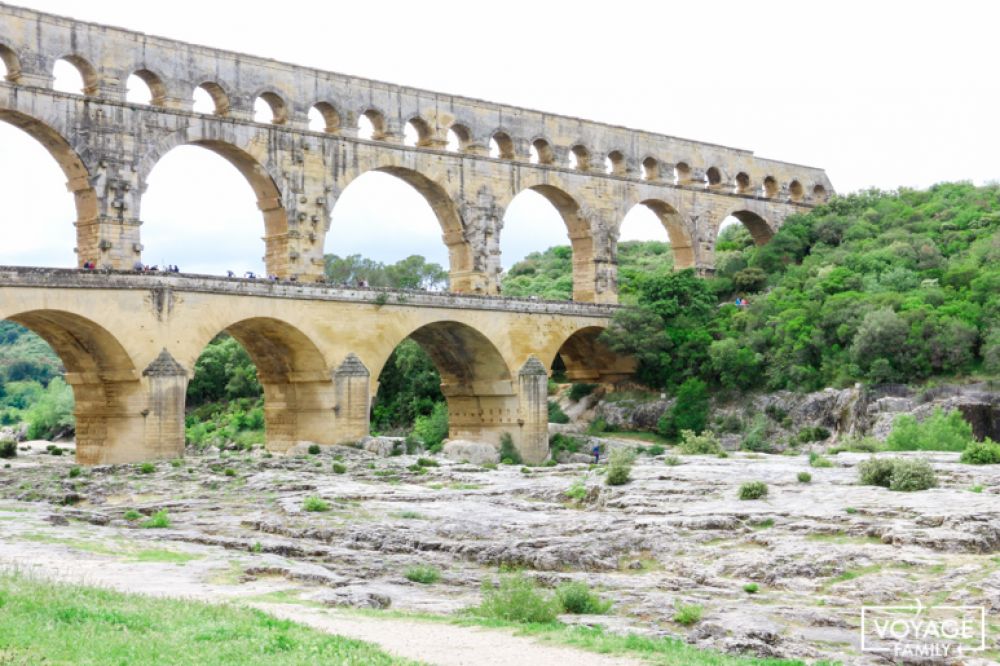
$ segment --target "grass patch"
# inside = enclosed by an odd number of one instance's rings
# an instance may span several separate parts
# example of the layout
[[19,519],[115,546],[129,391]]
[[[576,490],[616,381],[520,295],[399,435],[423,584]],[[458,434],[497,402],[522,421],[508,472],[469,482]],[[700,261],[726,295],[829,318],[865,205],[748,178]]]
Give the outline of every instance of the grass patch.
[[599,595],[592,591],[586,583],[580,582],[570,582],[559,586],[556,590],[556,596],[562,608],[563,612],[573,614],[604,614],[608,612],[612,605],[611,601],[602,599]]
[[740,500],[757,500],[767,497],[768,493],[768,487],[766,483],[759,481],[753,481],[744,483],[740,486],[738,495]]
[[428,565],[417,565],[407,569],[404,575],[409,581],[424,584],[432,584],[438,582],[441,576],[440,571],[435,567]]
[[137,552],[128,559],[137,562],[153,562],[183,564],[200,558],[199,555],[163,549],[146,549]]
[[302,506],[303,510],[309,512],[326,512],[330,510],[330,504],[318,497],[312,496],[305,498]]
[[139,524],[141,528],[157,529],[170,528],[171,522],[167,512],[164,508],[155,513],[148,519]]
[[750,526],[755,530],[763,530],[771,528],[775,525],[773,518],[767,518],[767,519],[754,523]]
[[818,468],[829,468],[833,467],[833,463],[828,459],[814,452],[809,452],[809,463],[811,467]]
[[42,582],[16,575],[0,575],[0,601],[5,619],[0,625],[0,645],[5,646],[4,657],[13,657],[10,663],[95,664],[130,664],[188,666],[207,664],[258,664],[272,666],[313,663],[390,665],[414,663],[394,658],[370,644],[327,634],[256,610],[181,600],[152,598],[89,587]]
[[703,614],[703,606],[696,604],[685,604],[679,603],[675,605],[675,612],[673,617],[673,621],[684,626],[690,626],[700,621]]

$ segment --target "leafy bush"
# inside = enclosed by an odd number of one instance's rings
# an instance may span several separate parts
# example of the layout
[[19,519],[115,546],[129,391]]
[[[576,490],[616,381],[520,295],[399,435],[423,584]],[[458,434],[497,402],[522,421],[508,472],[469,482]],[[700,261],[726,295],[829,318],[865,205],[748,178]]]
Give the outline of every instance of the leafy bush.
[[505,432],[501,435],[499,455],[504,464],[509,464],[520,465],[523,461],[521,456],[515,445],[510,434]]
[[53,379],[38,400],[26,410],[24,416],[28,424],[27,435],[29,439],[51,439],[57,436],[71,431],[75,428],[74,405],[74,398],[72,388],[61,378],[57,377]]
[[68,476],[70,478],[76,478],[82,475],[82,468],[75,466],[69,469]]
[[555,622],[560,609],[560,601],[551,595],[540,593],[533,582],[519,572],[501,577],[498,586],[494,588],[484,581],[482,590],[483,600],[475,610],[478,615],[488,618],[521,623],[535,623],[546,624]]
[[414,422],[413,435],[424,444],[429,451],[435,452],[439,451],[449,431],[447,403],[443,402],[435,404],[429,416],[418,416]]
[[569,399],[574,402],[578,402],[583,398],[591,394],[600,385],[589,383],[573,383],[568,393]]
[[561,452],[574,453],[580,452],[583,448],[584,444],[580,439],[559,433],[555,433],[549,438],[550,454],[552,459],[556,459]]
[[616,448],[611,451],[605,480],[608,485],[613,486],[627,484],[630,480],[630,474],[632,465],[635,459],[635,455],[633,451],[623,448]]
[[320,445],[315,443],[308,446],[308,453],[311,455],[316,455],[320,453],[321,449]]
[[156,512],[148,519],[140,524],[140,527],[155,529],[169,528],[171,524],[167,511],[164,508]]
[[706,432],[700,435],[696,434],[690,430],[685,430],[681,432],[680,442],[677,448],[680,453],[687,455],[694,455],[717,454],[724,452],[717,437],[712,432]]
[[859,481],[862,485],[872,485],[884,487],[896,491],[916,491],[936,487],[937,483],[934,471],[929,462],[923,459],[889,458],[877,458],[873,457],[863,462],[858,465]]
[[809,452],[809,465],[815,468],[829,468],[833,467],[833,463],[828,459],[821,455],[815,452]]
[[578,480],[571,485],[564,493],[569,499],[579,502],[586,498],[588,492],[586,486],[583,481]]
[[770,432],[770,425],[766,416],[759,414],[754,418],[741,441],[740,448],[746,451],[770,453],[773,450],[768,440]]
[[412,582],[423,584],[432,584],[438,582],[441,576],[438,569],[429,565],[417,565],[408,568],[403,575]]
[[139,470],[140,474],[151,474],[156,471],[156,467],[153,463],[149,462],[145,462],[140,465]]
[[676,456],[670,455],[665,457],[664,462],[667,466],[676,466],[681,464],[681,460]]
[[973,464],[1000,464],[1000,443],[996,443],[988,438],[982,442],[972,442],[963,452],[960,459],[962,463]]
[[751,481],[741,485],[739,489],[739,499],[744,500],[756,500],[768,496],[768,487],[766,483],[759,481]]
[[808,426],[800,429],[797,435],[797,440],[802,443],[807,443],[824,440],[830,437],[830,431],[822,426]]
[[807,484],[811,482],[812,478],[811,474],[803,471],[798,473],[797,478],[798,482]]
[[756,594],[759,590],[759,585],[756,583],[748,583],[743,586],[744,591],[749,594]]
[[658,444],[654,444],[644,451],[650,456],[655,457],[663,454],[666,450],[664,446]]
[[587,584],[582,582],[569,582],[556,587],[556,596],[564,613],[584,615],[585,614],[604,614],[610,609],[612,604],[609,600],[605,600],[591,590]]
[[303,502],[303,510],[309,512],[325,512],[330,510],[330,504],[319,497],[313,496],[309,496]]
[[7,437],[3,438],[0,438],[0,459],[10,459],[16,457],[17,453],[17,442],[12,438]]
[[549,400],[547,404],[548,414],[548,423],[565,424],[571,421],[556,401]]
[[673,621],[683,626],[690,626],[700,621],[703,614],[703,606],[696,604],[685,604],[679,603],[675,605],[675,613],[673,617]]
[[690,430],[700,434],[705,428],[707,423],[710,405],[708,389],[706,383],[698,379],[691,378],[685,381],[677,391],[675,403],[659,420],[657,426],[659,433],[665,437],[672,439],[677,437],[683,430]]
[[133,509],[128,509],[123,515],[124,520],[133,521],[140,519],[143,515],[141,513]]
[[338,462],[334,462],[332,465],[332,471],[336,474],[343,474],[347,472],[347,467],[344,463]]
[[935,408],[931,415],[919,424],[912,415],[904,414],[897,417],[886,441],[886,449],[896,451],[962,451],[974,441],[971,425],[964,419],[959,411],[955,410],[945,413],[939,408]]

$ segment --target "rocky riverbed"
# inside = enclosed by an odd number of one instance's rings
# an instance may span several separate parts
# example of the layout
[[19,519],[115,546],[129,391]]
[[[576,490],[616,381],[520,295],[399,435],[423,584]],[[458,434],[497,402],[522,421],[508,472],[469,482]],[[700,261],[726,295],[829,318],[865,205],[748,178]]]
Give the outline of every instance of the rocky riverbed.
[[[482,581],[495,579],[499,569],[521,569],[547,588],[568,580],[585,580],[615,603],[609,615],[566,617],[567,622],[599,623],[614,631],[677,635],[699,646],[733,653],[863,663],[892,663],[859,650],[862,605],[926,604],[986,607],[989,651],[957,663],[996,663],[1000,648],[1000,466],[959,465],[956,454],[927,454],[938,474],[939,488],[910,494],[858,485],[856,466],[867,454],[845,453],[830,456],[832,468],[811,468],[805,455],[639,456],[630,484],[610,488],[603,483],[602,468],[580,463],[549,467],[481,466],[435,458],[438,466],[419,466],[415,455],[386,456],[341,446],[320,453],[267,457],[261,453],[191,453],[186,459],[153,465],[103,466],[73,472],[72,457],[48,455],[38,446],[0,469],[0,566],[161,594],[451,614],[479,601]],[[413,565],[432,565],[443,573],[436,584],[415,584],[403,575]],[[739,501],[738,486],[753,479],[767,482],[770,492],[763,500]],[[702,620],[685,628],[672,620],[677,604],[701,605]],[[161,509],[169,518],[169,528],[139,527]],[[329,511],[306,512],[303,501],[314,496],[329,504]],[[586,491],[574,499],[566,491],[581,483]],[[800,471],[812,474],[810,484],[797,480]]]

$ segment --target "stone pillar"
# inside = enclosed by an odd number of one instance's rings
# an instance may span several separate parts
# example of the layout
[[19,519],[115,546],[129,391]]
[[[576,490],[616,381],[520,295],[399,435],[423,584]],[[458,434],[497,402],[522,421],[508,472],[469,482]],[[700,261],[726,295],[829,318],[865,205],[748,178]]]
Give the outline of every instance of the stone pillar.
[[334,443],[344,443],[357,442],[370,434],[370,372],[358,356],[351,352],[333,374],[335,398]]
[[544,366],[535,356],[531,356],[518,372],[518,388],[520,404],[520,418],[521,428],[519,441],[515,442],[520,453],[525,462],[533,464],[540,464],[549,456],[548,435],[548,395],[547,388],[548,374]]
[[183,455],[185,444],[185,411],[187,380],[187,372],[164,348],[157,357],[142,373],[145,379],[148,404],[143,413],[145,420],[143,448],[136,459],[163,459],[176,458]]
[[463,201],[460,206],[460,213],[463,229],[445,233],[442,237],[448,246],[451,257],[450,283],[451,291],[495,295],[500,292],[499,281],[501,272],[499,240],[504,209],[496,203],[495,197],[485,188],[481,188],[473,201]]
[[[98,267],[129,271],[141,256],[139,208],[141,189],[134,164],[124,153],[124,146],[119,146],[115,152],[97,152],[96,158],[86,165],[91,175],[77,177],[67,183],[67,188],[74,193],[78,211],[93,211],[92,216],[77,219],[77,252],[78,266],[88,261],[94,262]],[[76,146],[80,150],[85,146]]]

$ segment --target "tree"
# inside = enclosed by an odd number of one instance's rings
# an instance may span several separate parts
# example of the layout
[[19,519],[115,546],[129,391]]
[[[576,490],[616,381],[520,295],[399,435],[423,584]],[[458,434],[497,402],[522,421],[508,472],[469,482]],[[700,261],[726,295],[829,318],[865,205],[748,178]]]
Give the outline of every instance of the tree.
[[711,342],[709,349],[709,354],[712,370],[717,377],[720,385],[729,389],[748,389],[761,384],[761,367],[763,360],[762,355],[743,345],[736,338],[727,338]]
[[685,381],[677,391],[675,403],[668,412],[663,415],[658,424],[658,429],[662,435],[671,439],[676,439],[682,431],[691,431],[697,434],[702,432],[706,427],[709,413],[709,395],[707,385],[701,380],[692,378]]
[[896,381],[905,378],[904,371],[910,363],[909,357],[910,352],[907,342],[909,330],[906,322],[890,308],[882,308],[868,313],[863,320],[855,336],[851,349],[851,357],[867,377],[875,381]]
[[256,367],[249,355],[239,342],[227,334],[223,333],[213,339],[196,361],[193,375],[188,385],[187,394],[188,401],[191,406],[196,406],[211,402],[227,401],[239,398],[250,398],[259,397],[264,393],[257,379]]

